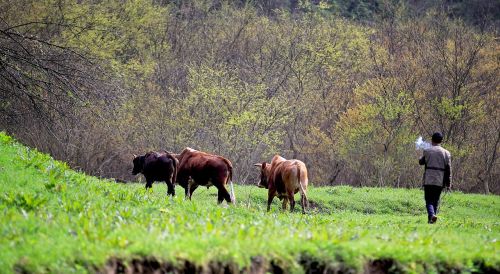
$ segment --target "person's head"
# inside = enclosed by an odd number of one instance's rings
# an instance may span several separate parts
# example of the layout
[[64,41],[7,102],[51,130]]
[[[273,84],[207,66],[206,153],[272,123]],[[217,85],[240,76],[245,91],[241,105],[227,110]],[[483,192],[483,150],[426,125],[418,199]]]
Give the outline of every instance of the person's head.
[[434,132],[436,133],[433,133],[432,138],[431,136],[432,143],[436,144],[440,144],[442,142],[443,138],[443,137],[442,133],[438,132]]

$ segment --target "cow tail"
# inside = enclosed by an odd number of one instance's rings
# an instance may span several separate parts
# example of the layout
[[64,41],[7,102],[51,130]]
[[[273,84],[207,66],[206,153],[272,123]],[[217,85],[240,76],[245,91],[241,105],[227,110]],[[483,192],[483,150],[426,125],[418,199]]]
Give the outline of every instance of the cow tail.
[[178,161],[173,155],[169,154],[168,154],[170,158],[173,162],[173,166],[174,168],[173,172],[172,183],[174,186],[174,188],[177,180],[178,166]]
[[228,162],[228,166],[229,174],[228,179],[231,183],[232,181],[233,172],[233,168],[231,164],[231,163]]
[[307,187],[307,179],[306,174],[302,174],[303,172],[301,174],[301,169],[299,165],[297,165],[297,176],[298,178],[301,196],[301,204],[305,207],[303,208],[308,208],[308,202],[307,195],[305,187]]
[[299,187],[301,195],[301,197],[304,193],[304,191],[301,178],[301,174],[300,167],[297,165],[294,166],[297,168],[297,180],[299,184],[300,188]]
[[228,167],[228,179],[230,186],[230,197],[232,202],[235,203],[236,199],[235,198],[235,194],[233,184],[232,182],[233,170],[232,164],[226,159],[224,159]]

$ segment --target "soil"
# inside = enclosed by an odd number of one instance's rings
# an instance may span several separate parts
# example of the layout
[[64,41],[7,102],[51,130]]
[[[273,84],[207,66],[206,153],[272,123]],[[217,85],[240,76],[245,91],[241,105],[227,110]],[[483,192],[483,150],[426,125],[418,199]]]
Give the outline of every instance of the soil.
[[[277,274],[288,273],[287,269],[283,268],[278,262],[274,261],[269,262],[261,257],[254,257],[251,261],[251,266],[241,269],[236,264],[217,262],[212,262],[203,266],[196,265],[188,261],[183,260],[175,264],[168,262],[161,262],[153,258],[132,259],[134,260],[127,262],[117,258],[110,259],[104,267],[96,270],[98,273],[109,274],[121,273],[128,274],[138,273],[143,274],[176,273],[176,274],[187,273],[220,274],[243,273],[253,273],[258,274],[273,273]],[[303,268],[305,273],[313,274],[318,273],[357,273],[357,269],[345,267],[342,263],[336,264],[328,264],[316,261],[309,257],[303,257],[298,261]],[[364,273],[388,273],[391,268],[392,264],[385,261],[374,261],[373,266],[369,266],[364,269]]]
[[[272,273],[278,274],[290,272],[276,261],[268,261],[262,257],[254,257],[251,261],[251,265],[244,268],[239,268],[235,263],[211,262],[206,265],[197,265],[185,260],[181,260],[174,264],[170,262],[163,262],[153,258],[137,258],[130,261],[125,261],[118,258],[113,258],[109,260],[103,268],[94,268],[90,271],[105,274],[113,274],[117,273],[130,274],[149,274],[172,273],[178,274],[185,273],[220,274],[245,273],[259,274]],[[368,274],[405,273],[404,269],[395,261],[391,259],[379,259],[367,262],[361,270],[345,266],[342,262],[336,262],[328,263],[315,260],[311,257],[302,255],[298,262],[302,266],[304,273],[313,274],[319,273],[323,274],[327,273],[338,274],[344,273],[353,274],[361,272]],[[476,263],[476,273],[498,273],[498,270],[487,267],[481,263]],[[439,265],[437,268],[439,273],[461,273],[462,271],[458,269],[444,265]]]

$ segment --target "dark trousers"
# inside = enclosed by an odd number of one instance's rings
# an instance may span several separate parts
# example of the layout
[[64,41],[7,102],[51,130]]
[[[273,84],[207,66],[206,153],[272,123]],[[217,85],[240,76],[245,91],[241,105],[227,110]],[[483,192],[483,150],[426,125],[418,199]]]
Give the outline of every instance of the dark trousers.
[[437,214],[439,199],[440,201],[440,195],[442,191],[443,187],[439,186],[431,185],[424,185],[424,194],[429,221],[432,216]]

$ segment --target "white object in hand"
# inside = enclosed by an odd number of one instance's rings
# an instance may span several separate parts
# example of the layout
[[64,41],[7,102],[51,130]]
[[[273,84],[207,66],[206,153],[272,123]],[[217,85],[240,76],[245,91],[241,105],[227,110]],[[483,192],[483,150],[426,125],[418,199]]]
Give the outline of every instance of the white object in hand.
[[423,150],[427,149],[431,147],[431,144],[423,140],[422,136],[419,136],[415,142],[416,150],[420,150],[419,149]]

